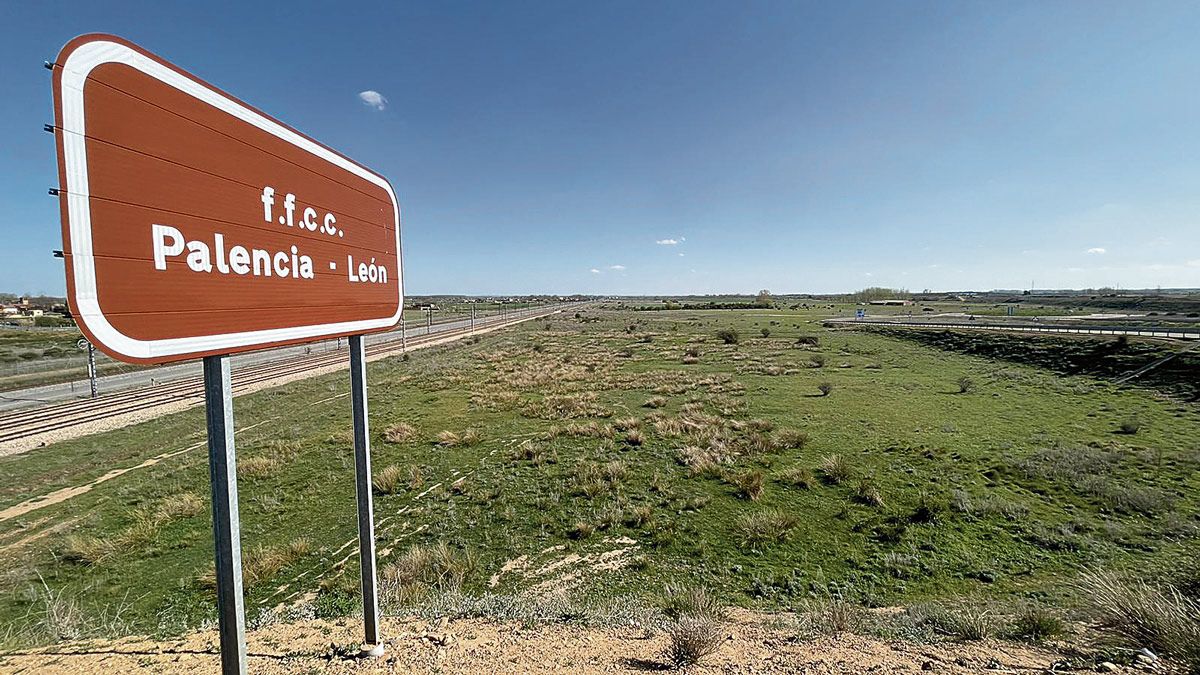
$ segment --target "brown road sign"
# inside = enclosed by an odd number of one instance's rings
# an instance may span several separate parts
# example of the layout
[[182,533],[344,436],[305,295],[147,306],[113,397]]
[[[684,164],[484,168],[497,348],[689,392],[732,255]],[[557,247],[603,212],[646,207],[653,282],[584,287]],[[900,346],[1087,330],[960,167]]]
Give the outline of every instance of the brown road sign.
[[126,362],[159,363],[389,329],[399,322],[403,305],[399,205],[387,179],[127,41],[108,35],[85,35],[67,43],[53,66],[62,223],[69,302],[85,335],[107,353]]

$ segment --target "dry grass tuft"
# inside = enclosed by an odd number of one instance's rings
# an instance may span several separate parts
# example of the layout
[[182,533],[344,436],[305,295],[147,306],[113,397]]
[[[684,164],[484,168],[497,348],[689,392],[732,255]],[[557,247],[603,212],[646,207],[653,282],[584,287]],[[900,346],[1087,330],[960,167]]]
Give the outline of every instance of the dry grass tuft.
[[628,417],[614,420],[613,423],[613,427],[618,431],[627,431],[639,429],[641,426],[641,420],[635,417]]
[[619,460],[612,460],[604,465],[601,469],[601,473],[604,479],[613,484],[618,484],[628,476],[629,471],[627,466]]
[[667,658],[677,669],[696,665],[704,658],[716,652],[724,641],[726,636],[725,628],[720,622],[704,617],[685,616],[669,624],[665,630],[670,641],[667,651]]
[[435,443],[443,447],[463,447],[476,445],[481,441],[481,437],[478,431],[470,429],[460,432],[455,432],[447,430],[442,431],[437,435]]
[[848,460],[840,455],[831,455],[824,460],[821,466],[821,471],[825,480],[829,483],[835,485],[840,485],[852,479],[854,474],[853,469]]
[[164,498],[157,507],[155,513],[155,519],[160,522],[164,522],[180,518],[197,516],[205,510],[205,503],[200,497],[193,493],[188,492],[174,495]]
[[[261,545],[244,552],[242,563],[243,585],[248,588],[275,577],[282,570],[312,552],[312,545],[309,539],[302,537],[293,540],[289,544],[280,546],[267,546]],[[216,590],[216,576],[214,568],[211,564],[207,570],[197,576],[197,581],[201,587],[210,590]]]
[[802,466],[794,466],[782,471],[779,475],[779,480],[785,484],[804,489],[811,489],[817,484],[813,472],[808,467]]
[[576,540],[588,539],[595,531],[595,526],[589,523],[578,521],[571,528],[567,534],[569,538]]
[[237,463],[237,473],[239,478],[244,479],[255,479],[264,478],[273,475],[280,466],[280,464],[276,459],[266,456],[252,456],[243,459]]
[[761,498],[765,491],[765,474],[760,470],[752,470],[744,473],[733,476],[732,481],[736,487],[738,496],[745,499],[756,501]]
[[1194,672],[1200,672],[1200,603],[1196,598],[1186,596],[1171,584],[1151,585],[1140,579],[1128,579],[1114,573],[1097,571],[1084,574],[1079,586],[1096,612],[1100,628],[1131,648],[1146,647],[1159,654],[1174,658],[1186,664]]
[[882,493],[873,479],[869,478],[864,478],[857,485],[855,491],[855,499],[863,504],[874,507],[880,507],[884,505],[884,501]]
[[404,472],[398,465],[390,465],[376,473],[372,481],[372,485],[376,493],[382,495],[389,495],[398,493],[404,477]]
[[866,614],[863,608],[839,596],[823,600],[814,601],[806,604],[806,614],[808,619],[816,629],[825,634],[836,635],[859,632],[866,622]]
[[684,434],[685,430],[684,424],[678,418],[666,417],[661,417],[654,420],[653,424],[655,433],[660,436],[666,438],[676,438]]
[[383,438],[387,443],[398,444],[406,443],[415,439],[417,435],[417,430],[412,425],[401,422],[390,425],[383,431]]
[[746,422],[746,427],[751,431],[763,433],[772,431],[775,427],[774,423],[768,420],[760,418],[755,418]]
[[746,454],[751,456],[765,454],[771,454],[778,451],[779,447],[774,439],[762,433],[756,432],[751,432],[745,438],[742,445]]
[[654,409],[661,408],[668,404],[668,398],[661,396],[652,396],[643,403],[643,407]]
[[798,519],[793,515],[779,509],[766,509],[753,512],[744,516],[737,521],[736,528],[742,545],[747,548],[758,548],[769,544],[783,542],[788,538],[791,532],[798,524]]
[[164,498],[154,507],[135,510],[132,515],[132,522],[122,532],[109,536],[74,533],[68,534],[59,548],[59,554],[65,561],[84,565],[97,565],[113,554],[139,551],[155,540],[161,527],[173,520],[197,516],[205,510],[205,501],[191,492],[172,495]]
[[775,433],[775,442],[780,448],[791,449],[802,449],[808,444],[809,438],[808,434],[798,430],[784,428]]
[[701,588],[688,589],[669,585],[665,590],[662,610],[670,621],[665,630],[670,641],[667,651],[667,658],[674,667],[681,668],[696,665],[705,657],[717,651],[726,638],[725,623],[727,619],[726,611],[714,598]]
[[641,505],[625,511],[622,521],[627,527],[634,528],[640,528],[646,525],[651,519],[653,515],[653,508],[648,505]]
[[459,551],[452,548],[442,541],[431,546],[416,545],[405,551],[396,561],[381,570],[381,594],[385,602],[401,603],[419,594],[420,590],[432,588],[446,590],[459,588],[467,576],[475,572],[479,565],[478,557],[469,550]]
[[594,417],[610,417],[612,412],[600,404],[598,396],[595,392],[584,392],[571,394],[550,394],[545,396],[539,401],[529,401],[521,407],[522,414],[528,417],[540,419],[555,420]]
[[686,446],[677,451],[676,460],[682,465],[688,467],[690,476],[707,475],[714,475],[719,472],[721,465],[728,461],[728,457],[721,454],[710,448],[703,448],[695,446]]
[[528,461],[536,465],[540,465],[544,460],[548,452],[547,447],[541,443],[528,439],[523,441],[512,449],[511,456],[514,461]]

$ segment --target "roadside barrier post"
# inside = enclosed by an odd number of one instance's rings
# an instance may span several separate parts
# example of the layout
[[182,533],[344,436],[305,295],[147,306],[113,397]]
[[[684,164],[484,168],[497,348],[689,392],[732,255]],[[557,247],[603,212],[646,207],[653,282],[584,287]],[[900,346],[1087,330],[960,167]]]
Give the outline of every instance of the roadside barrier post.
[[233,409],[229,357],[224,355],[203,357],[210,478],[211,487],[220,650],[223,675],[244,675],[246,671],[246,655],[238,501],[237,496]]
[[361,586],[363,601],[364,633],[365,653],[372,656],[380,656],[384,651],[379,639],[377,585],[370,456],[364,340],[360,334],[349,337],[355,462]]

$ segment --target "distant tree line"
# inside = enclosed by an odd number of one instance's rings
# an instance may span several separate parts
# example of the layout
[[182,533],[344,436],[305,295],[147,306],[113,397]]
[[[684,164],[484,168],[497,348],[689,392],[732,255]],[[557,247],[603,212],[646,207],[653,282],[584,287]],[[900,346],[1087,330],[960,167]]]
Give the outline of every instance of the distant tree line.
[[849,299],[854,302],[869,302],[879,300],[912,299],[912,294],[906,289],[896,289],[881,287],[869,287],[848,295]]

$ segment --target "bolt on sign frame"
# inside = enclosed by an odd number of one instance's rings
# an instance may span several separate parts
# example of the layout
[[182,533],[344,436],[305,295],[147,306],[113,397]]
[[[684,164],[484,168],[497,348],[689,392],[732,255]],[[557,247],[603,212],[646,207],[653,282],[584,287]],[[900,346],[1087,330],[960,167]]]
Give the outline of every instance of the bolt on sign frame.
[[392,329],[401,319],[403,304],[400,210],[393,188],[385,178],[130,42],[112,35],[90,34],[70,41],[52,64],[59,187],[51,192],[59,195],[69,304],[86,338],[112,357],[131,363],[154,364],[201,358],[204,364],[222,661],[226,673],[245,672],[244,624],[229,354],[344,336],[349,337],[365,642],[377,652],[379,644],[366,399],[364,334]]

